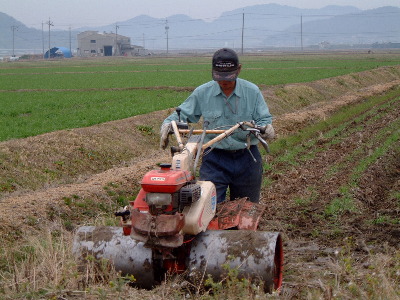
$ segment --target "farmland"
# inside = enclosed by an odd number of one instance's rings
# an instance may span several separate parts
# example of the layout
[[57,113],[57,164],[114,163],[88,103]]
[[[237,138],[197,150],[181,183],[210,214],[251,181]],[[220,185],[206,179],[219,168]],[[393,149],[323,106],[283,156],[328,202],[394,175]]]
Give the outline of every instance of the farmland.
[[71,237],[75,228],[83,224],[117,224],[112,215],[113,211],[135,197],[142,175],[157,164],[170,160],[167,151],[158,151],[158,131],[161,121],[198,85],[210,79],[209,57],[28,62],[0,65],[0,138],[0,229],[4,246],[0,251],[0,295],[6,299],[41,298],[92,299],[169,299],[186,297],[204,299],[220,298],[233,299],[242,298],[313,299],[397,299],[400,294],[399,213],[400,209],[399,178],[400,54],[393,53],[246,56],[241,59],[244,69],[241,75],[259,85],[275,118],[274,124],[278,135],[272,143],[265,167],[262,200],[268,207],[260,225],[261,230],[282,232],[285,250],[284,286],[280,294],[264,295],[261,291],[230,278],[224,283],[231,287],[225,290],[222,283],[216,283],[211,291],[198,286],[190,288],[182,282],[172,279],[163,286],[149,292],[128,287],[129,279],[112,272],[96,274],[79,272],[70,252]]
[[[109,121],[116,120],[176,106],[184,100],[195,87],[210,79],[210,57],[185,58],[176,58],[97,60],[81,60],[65,61],[4,63],[0,65],[0,117],[0,141],[16,138],[22,138],[63,129],[85,127]],[[244,57],[242,61],[244,68],[241,77],[263,86],[306,82],[363,71],[383,66],[398,65],[399,55],[383,53],[374,55],[367,54],[353,55],[325,55],[270,56],[266,57],[254,56]]]

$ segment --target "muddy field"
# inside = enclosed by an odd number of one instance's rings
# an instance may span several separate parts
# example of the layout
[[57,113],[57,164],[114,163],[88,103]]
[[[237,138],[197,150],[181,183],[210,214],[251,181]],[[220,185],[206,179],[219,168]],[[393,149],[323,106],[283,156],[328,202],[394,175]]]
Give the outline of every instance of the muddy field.
[[[361,284],[354,281],[371,271],[374,262],[371,255],[382,254],[384,268],[396,268],[392,260],[383,258],[398,255],[400,239],[400,205],[398,195],[400,188],[400,169],[398,133],[400,112],[400,101],[389,99],[376,107],[367,110],[366,115],[337,127],[334,133],[321,132],[319,136],[301,143],[297,155],[288,160],[280,160],[281,156],[271,153],[267,157],[273,168],[267,168],[265,173],[266,183],[262,193],[262,202],[268,205],[260,225],[260,230],[281,232],[284,240],[285,263],[284,268],[284,285],[279,297],[290,299],[307,298],[312,289],[319,291],[317,295],[326,299],[338,297],[351,298],[338,285]],[[117,186],[117,191],[133,195],[143,174],[154,167],[157,163],[170,161],[168,151],[158,151],[158,126],[169,111],[163,111],[87,128],[52,133],[26,139],[0,143],[1,154],[8,155],[14,166],[2,164],[2,172],[12,172],[16,178],[36,172],[35,168],[42,169],[57,161],[75,160],[76,165],[65,163],[63,174],[52,180],[47,178],[41,182],[30,183],[30,188],[16,182],[11,189],[3,189],[0,201],[0,229],[3,241],[13,247],[28,234],[40,234],[47,228],[55,228],[61,223],[70,231],[81,224],[94,223],[96,215],[85,219],[67,205],[65,199],[89,198],[97,202],[108,201],[111,196],[106,186]],[[383,69],[357,74],[358,82],[352,82],[356,76],[323,80],[307,84],[262,88],[271,110],[276,117],[274,125],[278,136],[272,143],[278,143],[282,139],[300,131],[305,127],[327,119],[341,108],[358,104],[373,96],[382,95],[400,86],[400,69]],[[352,184],[356,166],[363,158],[374,155],[376,151],[391,136],[397,136],[396,147],[391,146],[363,171]],[[83,146],[105,152],[104,156],[87,162],[79,150]],[[351,207],[343,207],[337,211],[331,211],[334,200],[346,198],[350,193],[353,200]],[[152,134],[146,134],[138,130],[131,130],[142,124],[155,128]],[[351,260],[352,269],[343,273],[344,256]],[[293,106],[293,98],[297,98],[309,100]],[[110,161],[104,158],[113,154],[122,159]],[[398,283],[400,275],[397,271],[390,279]],[[121,154],[128,148],[130,152],[126,157]],[[70,218],[69,226],[65,226],[65,218]],[[81,171],[71,174],[74,168]],[[362,292],[357,293],[361,299]],[[390,265],[384,265],[388,260]]]

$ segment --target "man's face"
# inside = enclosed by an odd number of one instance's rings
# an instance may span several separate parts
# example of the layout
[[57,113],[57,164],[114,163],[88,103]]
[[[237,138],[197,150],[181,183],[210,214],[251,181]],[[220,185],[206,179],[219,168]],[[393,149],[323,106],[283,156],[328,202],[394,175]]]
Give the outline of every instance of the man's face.
[[236,81],[218,81],[218,83],[222,90],[227,90],[236,88],[235,87]]

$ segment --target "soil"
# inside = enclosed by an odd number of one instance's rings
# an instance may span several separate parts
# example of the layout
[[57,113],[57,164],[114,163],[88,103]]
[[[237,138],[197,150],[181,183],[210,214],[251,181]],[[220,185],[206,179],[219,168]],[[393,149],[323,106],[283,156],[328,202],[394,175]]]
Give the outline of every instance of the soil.
[[[301,276],[301,271],[307,269],[318,270],[347,243],[351,243],[356,255],[359,255],[361,264],[363,255],[375,251],[384,251],[389,247],[400,248],[400,230],[398,224],[388,224],[380,225],[369,221],[383,215],[398,220],[400,213],[398,204],[394,205],[393,191],[399,191],[400,183],[400,163],[398,151],[387,152],[362,175],[356,191],[351,191],[357,196],[355,210],[345,212],[337,218],[327,218],[324,210],[333,199],[345,196],[338,187],[345,185],[348,181],[354,166],[349,156],[358,148],[362,148],[361,155],[366,155],[378,145],[367,145],[372,135],[385,125],[399,119],[400,115],[399,100],[397,103],[385,112],[385,117],[371,122],[355,123],[345,128],[340,143],[330,143],[329,139],[322,137],[310,152],[315,153],[314,158],[289,166],[282,166],[282,172],[269,171],[264,175],[271,180],[262,192],[262,202],[268,205],[260,224],[260,230],[281,232],[284,241],[285,263],[285,270],[298,270],[285,277],[287,293],[293,293],[296,286],[294,276]],[[15,238],[18,231],[22,236],[24,232],[55,225],[49,216],[49,207],[66,206],[63,199],[74,195],[100,200],[108,197],[104,187],[111,183],[118,183],[119,187],[136,190],[144,173],[153,168],[157,163],[170,161],[169,151],[158,151],[157,136],[153,137],[151,144],[141,144],[143,135],[136,135],[134,141],[129,141],[129,147],[135,147],[136,156],[106,170],[93,174],[87,173],[70,180],[70,183],[50,183],[37,189],[26,190],[20,187],[0,197],[0,231],[3,237]],[[323,98],[292,111],[276,102],[269,107],[276,116],[274,126],[277,133],[276,143],[282,137],[298,132],[303,127],[328,117],[342,107],[362,102],[370,96],[382,94],[400,85],[399,78],[391,78],[384,82],[355,87],[345,90],[341,94]],[[65,140],[71,140],[90,135],[101,135],[108,130],[115,139],[128,140],[123,136],[125,128],[131,128],[138,124],[153,124],[155,129],[171,110],[167,110],[91,127],[51,133],[31,138],[0,143],[0,149],[35,149],[34,143],[44,144],[51,143],[66,145],[72,148]],[[286,87],[262,88],[266,99],[275,97],[273,91],[284,88],[288,91],[303,87],[305,85],[291,85]],[[328,89],[333,80],[324,80],[307,85],[315,91],[322,90],[323,85]],[[306,282],[304,278],[297,280],[297,284],[319,285],[315,282]],[[332,166],[339,166],[341,172],[332,172]],[[267,157],[271,162],[277,159],[273,153]],[[34,217],[35,224],[31,224]]]

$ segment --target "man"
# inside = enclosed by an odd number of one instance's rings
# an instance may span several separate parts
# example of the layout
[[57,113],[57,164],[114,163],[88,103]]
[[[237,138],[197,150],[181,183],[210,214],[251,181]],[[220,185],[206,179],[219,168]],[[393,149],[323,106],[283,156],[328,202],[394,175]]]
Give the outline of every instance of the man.
[[[207,129],[226,129],[242,121],[254,120],[257,125],[267,126],[263,138],[273,138],[274,132],[272,125],[272,117],[262,94],[257,86],[248,81],[238,78],[241,68],[237,54],[232,49],[224,48],[215,52],[212,61],[212,76],[213,80],[196,88],[190,96],[179,106],[181,110],[181,119],[190,123],[197,123],[201,117],[210,124]],[[252,135],[249,143],[246,132],[239,129],[232,135],[213,145],[211,149],[206,149],[203,155],[202,164],[200,168],[200,180],[212,181],[216,187],[218,204],[225,200],[228,186],[231,200],[243,197],[249,197],[250,201],[258,203],[259,201],[262,178],[262,160],[257,145],[259,140]],[[171,126],[170,122],[179,118],[175,111],[172,115],[165,119],[161,127],[161,138],[160,145],[164,150],[168,143],[168,136]],[[205,143],[216,136],[207,134],[204,141]]]

